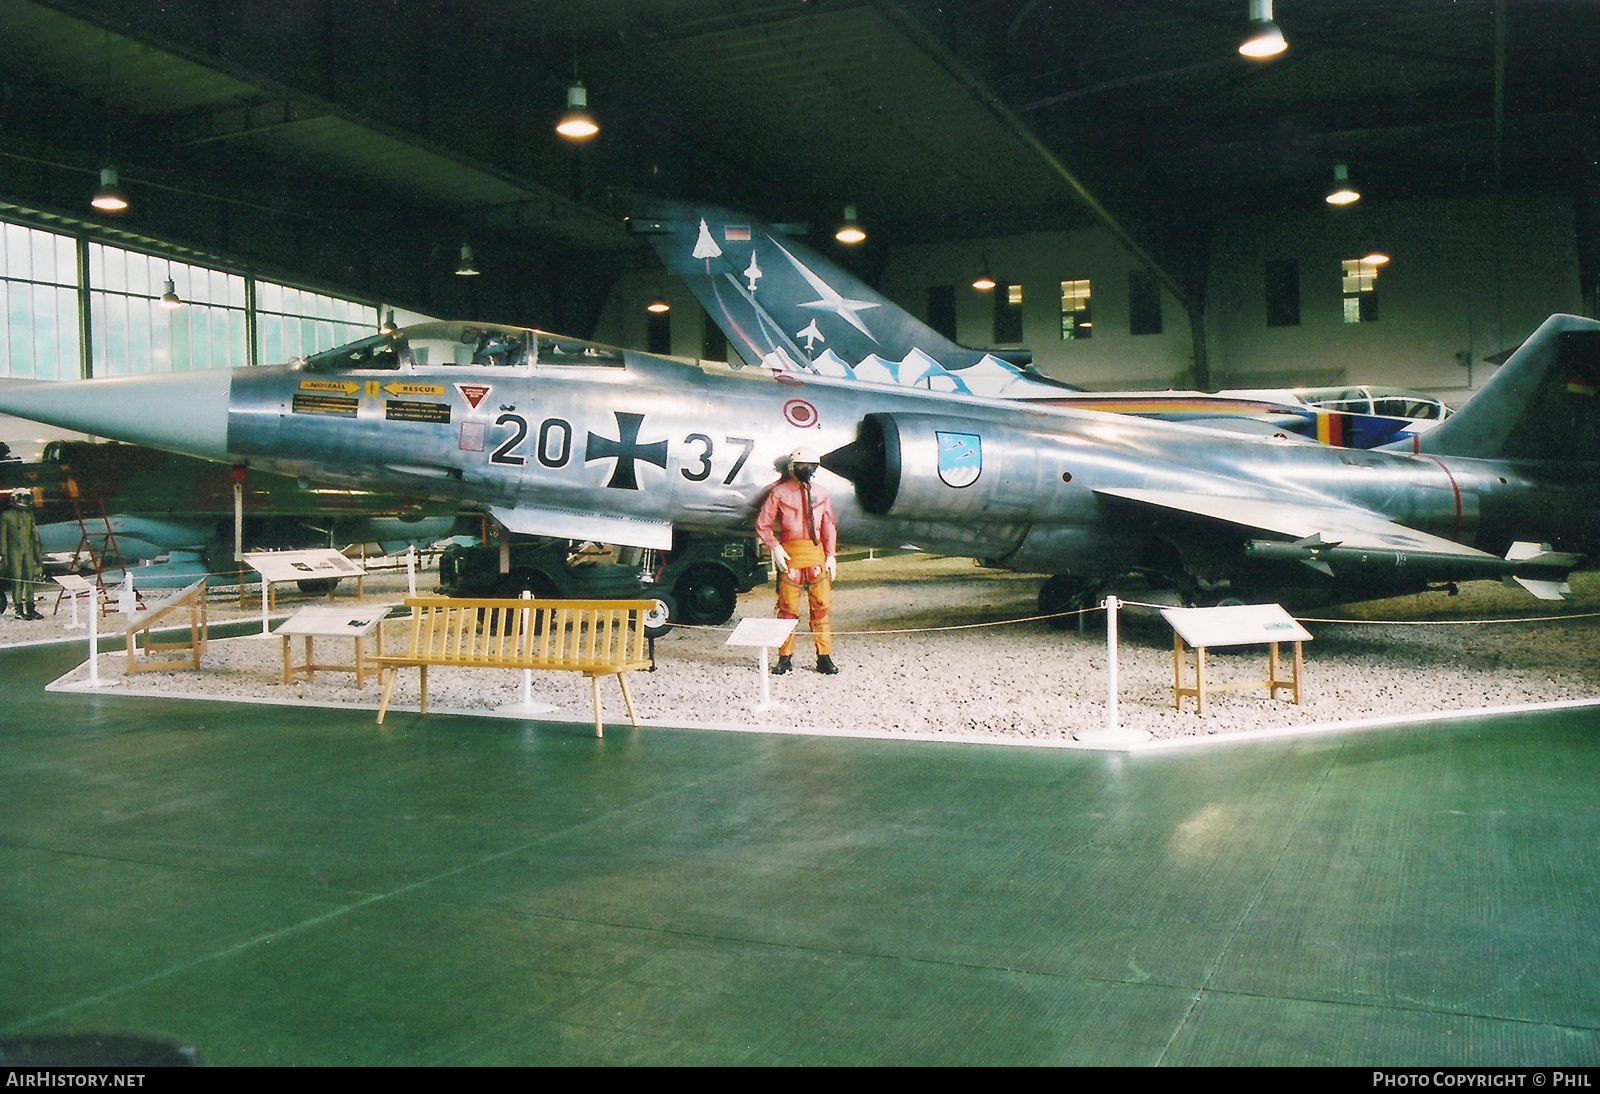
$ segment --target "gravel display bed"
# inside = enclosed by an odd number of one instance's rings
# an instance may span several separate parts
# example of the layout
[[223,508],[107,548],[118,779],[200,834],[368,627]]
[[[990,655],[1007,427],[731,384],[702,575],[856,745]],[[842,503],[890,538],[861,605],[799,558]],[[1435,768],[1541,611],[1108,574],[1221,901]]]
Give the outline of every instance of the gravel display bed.
[[[655,725],[735,725],[840,732],[1058,742],[1105,724],[1106,650],[1103,630],[1057,631],[1033,617],[1040,578],[984,569],[967,560],[909,555],[844,563],[835,595],[837,677],[817,675],[809,640],[802,637],[793,675],[769,678],[776,711],[751,713],[759,688],[754,651],[724,646],[730,628],[678,628],[657,643],[658,672],[632,676],[644,720]],[[1306,645],[1308,686],[1301,706],[1257,692],[1223,693],[1209,702],[1206,714],[1174,710],[1171,632],[1152,610],[1128,609],[1121,624],[1119,722],[1162,739],[1240,733],[1399,715],[1600,698],[1599,623],[1600,577],[1577,575],[1574,601],[1553,606],[1493,583],[1466,585],[1458,598],[1436,593],[1358,605],[1318,615],[1356,621],[1307,623],[1316,640]],[[281,643],[256,637],[212,642],[201,672],[153,672],[122,680],[122,657],[102,654],[101,673],[113,692],[376,707],[377,683],[358,691],[352,673],[319,673],[314,682],[281,683]],[[430,709],[488,713],[520,698],[520,673],[437,669],[430,672]],[[533,696],[561,708],[547,720],[585,723],[592,715],[588,681],[575,673],[537,672]],[[1217,682],[1265,675],[1265,651],[1212,654],[1208,675]],[[390,724],[414,717],[419,675],[413,670],[401,674]],[[771,615],[773,592],[768,586],[741,597],[736,617]],[[616,683],[603,680],[607,724],[627,723]],[[349,660],[351,643],[319,640],[318,660]],[[1553,615],[1568,617],[1536,622],[1466,623]],[[82,665],[53,687],[85,679]],[[1434,621],[1435,625],[1400,625],[1366,620]]]

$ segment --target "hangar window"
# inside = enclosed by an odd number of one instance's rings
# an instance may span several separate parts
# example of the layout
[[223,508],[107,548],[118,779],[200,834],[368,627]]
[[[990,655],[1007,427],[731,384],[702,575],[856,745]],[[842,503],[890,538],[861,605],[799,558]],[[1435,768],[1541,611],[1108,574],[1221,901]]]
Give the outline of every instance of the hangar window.
[[953,342],[957,340],[956,299],[954,286],[934,286],[927,289],[927,305],[928,326],[941,335]]
[[79,375],[78,272],[75,241],[70,237],[11,223],[0,224],[0,375],[36,379],[73,379]]
[[1343,307],[1343,318],[1345,323],[1360,323],[1373,322],[1378,319],[1378,300],[1376,292],[1376,283],[1379,267],[1360,258],[1342,261]]
[[[106,376],[233,367],[248,365],[245,279],[239,275],[91,242],[88,246],[91,352],[95,375]],[[160,305],[165,283],[170,278],[184,306],[169,311]]]
[[1270,260],[1265,263],[1264,276],[1266,323],[1267,327],[1295,326],[1300,325],[1300,295],[1298,261],[1291,260]]
[[1061,335],[1064,340],[1079,340],[1091,337],[1093,333],[1093,325],[1091,305],[1091,281],[1085,280],[1061,281]]
[[1161,334],[1163,329],[1162,324],[1160,286],[1154,274],[1146,270],[1135,270],[1129,272],[1129,315],[1131,335]]
[[1022,287],[1020,283],[999,282],[994,290],[993,341],[997,344],[1020,344],[1023,340]]
[[275,364],[308,357],[319,351],[344,345],[372,333],[377,325],[377,310],[373,306],[266,281],[256,281],[255,286],[257,316],[256,325],[257,359],[264,364]]

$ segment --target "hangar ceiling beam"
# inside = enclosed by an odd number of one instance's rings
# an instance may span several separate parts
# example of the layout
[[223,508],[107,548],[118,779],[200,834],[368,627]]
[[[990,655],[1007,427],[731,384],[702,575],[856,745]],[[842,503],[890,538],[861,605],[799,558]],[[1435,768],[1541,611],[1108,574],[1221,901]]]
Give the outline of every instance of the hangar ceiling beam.
[[[317,120],[334,121],[376,137],[380,143],[413,148],[443,169],[491,182],[560,211],[560,220],[541,226],[545,235],[569,244],[606,249],[623,249],[632,245],[619,220],[503,165],[378,118],[343,98],[331,98],[329,88],[291,86],[166,32],[162,19],[180,19],[152,6],[141,5],[135,10],[95,0],[30,0],[33,7],[99,30],[104,29],[178,63],[233,80],[272,102],[294,103],[301,122]],[[389,182],[396,190],[423,189],[426,180],[397,177]],[[273,126],[254,132],[259,138],[297,130],[299,126]],[[218,139],[238,139],[246,136],[247,123],[231,133],[219,129]],[[339,147],[318,149],[323,158],[338,157]],[[469,217],[474,210],[457,206],[450,211]],[[317,72],[307,71],[318,86],[326,83]],[[356,174],[362,174],[362,164],[351,164]],[[237,107],[237,99],[218,106]],[[207,135],[203,132],[189,136],[191,140]]]
[[173,139],[179,144],[193,146],[263,134],[326,116],[323,112],[291,99],[283,98],[266,102],[228,107],[192,114],[178,120],[173,127]]

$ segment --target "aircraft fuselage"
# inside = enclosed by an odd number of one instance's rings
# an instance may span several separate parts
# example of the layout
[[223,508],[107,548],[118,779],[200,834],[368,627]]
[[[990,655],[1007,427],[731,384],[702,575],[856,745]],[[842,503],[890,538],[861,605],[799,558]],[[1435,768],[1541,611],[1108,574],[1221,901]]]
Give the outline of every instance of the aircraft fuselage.
[[[709,531],[748,529],[765,490],[779,478],[787,453],[803,444],[831,454],[857,443],[865,416],[895,419],[902,443],[895,498],[863,499],[855,483],[825,470],[819,480],[832,492],[845,540],[863,545],[900,546],[992,559],[1023,570],[1106,577],[1143,562],[1146,541],[1159,542],[1163,529],[1135,530],[1097,490],[1153,488],[1224,498],[1253,483],[1302,494],[1308,504],[1338,504],[1375,512],[1419,530],[1499,554],[1515,539],[1536,535],[1582,550],[1597,542],[1595,467],[1566,465],[1555,482],[1550,465],[1338,449],[1087,412],[1048,410],[785,376],[716,370],[629,353],[625,363],[496,367],[462,366],[312,373],[285,367],[235,371],[229,404],[227,446],[230,458],[278,472],[512,509],[621,513],[639,520]],[[939,470],[939,437],[975,437],[982,454],[974,482],[952,486]],[[1321,575],[1283,566],[1284,577],[1316,583]],[[1442,579],[1419,573],[1396,575],[1402,586]]]

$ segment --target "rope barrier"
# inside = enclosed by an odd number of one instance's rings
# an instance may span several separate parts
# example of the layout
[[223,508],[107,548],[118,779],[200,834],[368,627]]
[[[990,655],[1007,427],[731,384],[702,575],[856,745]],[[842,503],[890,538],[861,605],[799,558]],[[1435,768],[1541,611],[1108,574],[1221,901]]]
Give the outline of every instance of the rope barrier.
[[[1348,619],[1292,616],[1297,622],[1342,625],[1397,626],[1428,626],[1489,625],[1519,623],[1541,623],[1600,618],[1600,612],[1585,612],[1497,619],[1421,620]],[[1121,601],[1122,606],[1134,606],[1160,609],[1174,606],[1143,602]]]
[[[1523,617],[1434,620],[1353,619],[1293,616],[1298,622],[1333,625],[1366,626],[1472,626],[1515,624],[1535,624],[1576,621],[1600,618],[1600,611]],[[834,636],[864,636],[951,632],[1017,625],[1084,616],[1105,610],[1102,604],[1085,608],[981,623],[942,626],[833,631]],[[732,633],[733,628],[723,625],[702,625],[674,623],[674,628]],[[1159,610],[1177,605],[1121,600],[1119,606],[1145,608]],[[53,581],[26,579],[34,587],[54,590],[60,588]],[[9,581],[0,576],[0,588],[9,592]],[[810,631],[796,631],[805,636]],[[216,591],[223,594],[225,587]],[[247,575],[241,571],[241,580]]]
[[[1442,626],[1552,623],[1600,618],[1600,611],[1501,619],[1439,620],[1366,620],[1308,617],[1291,617],[1302,623],[1362,626]],[[1085,615],[1106,610],[1102,604],[1088,608],[981,623],[915,628],[894,628],[870,630],[834,630],[833,636],[864,636],[950,632],[1016,625]],[[722,625],[698,625],[673,623],[674,629],[697,630],[730,633],[734,628]],[[1121,600],[1119,606],[1158,609],[1175,607],[1175,605]],[[804,636],[814,632],[797,630],[796,635]]]
[[[831,632],[834,636],[846,635],[850,636],[928,633],[977,629],[1005,626],[1083,615],[1104,611],[1103,606],[1097,605],[1088,608],[981,623],[918,628],[899,628],[875,630],[835,630]],[[717,631],[730,633],[734,628],[721,625],[694,625],[673,623],[674,629]],[[806,635],[814,632],[796,630],[797,635]]]

